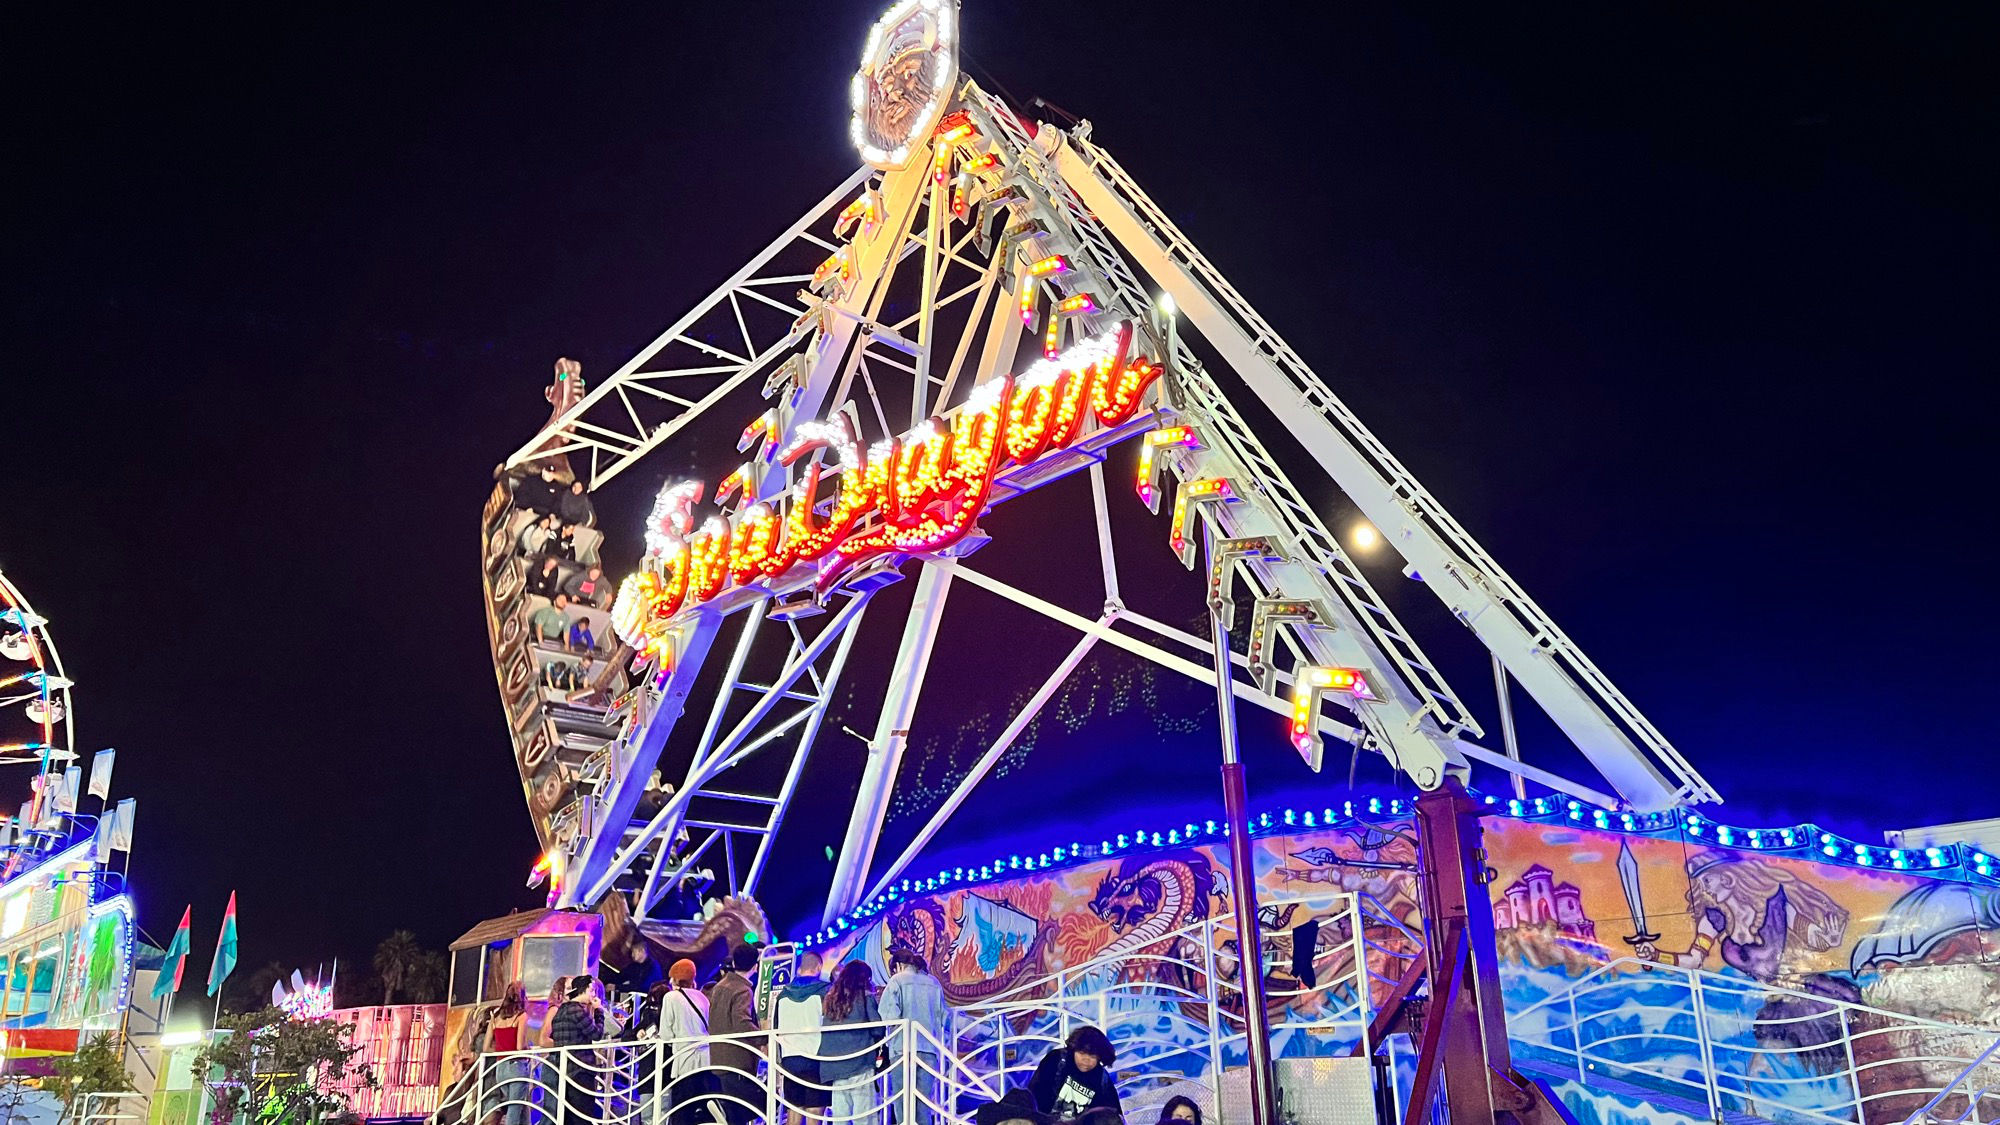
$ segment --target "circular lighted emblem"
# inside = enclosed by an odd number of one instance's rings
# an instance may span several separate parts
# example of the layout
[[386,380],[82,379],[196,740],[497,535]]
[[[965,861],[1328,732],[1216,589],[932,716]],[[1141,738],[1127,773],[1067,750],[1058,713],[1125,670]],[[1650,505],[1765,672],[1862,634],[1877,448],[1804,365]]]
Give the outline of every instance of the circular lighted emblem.
[[917,141],[937,124],[956,78],[955,0],[903,0],[889,9],[871,30],[851,90],[853,114],[850,131],[856,146],[867,163],[886,170],[903,167]]

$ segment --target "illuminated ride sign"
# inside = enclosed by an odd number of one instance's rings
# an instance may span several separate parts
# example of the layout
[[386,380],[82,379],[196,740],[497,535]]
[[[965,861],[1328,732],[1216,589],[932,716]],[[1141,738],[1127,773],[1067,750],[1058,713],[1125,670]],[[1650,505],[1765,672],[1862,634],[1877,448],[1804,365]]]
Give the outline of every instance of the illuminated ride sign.
[[[678,613],[708,603],[726,590],[782,577],[800,564],[817,567],[816,589],[823,593],[844,573],[873,556],[938,552],[967,537],[989,500],[995,478],[1006,465],[1026,466],[1079,440],[1092,416],[1101,427],[1118,426],[1135,416],[1159,368],[1147,358],[1132,356],[1133,330],[1129,322],[1036,363],[1018,377],[1006,376],[981,385],[948,419],[935,417],[899,437],[862,448],[846,415],[800,425],[795,438],[781,450],[766,446],[763,456],[787,467],[823,450],[777,501],[752,503],[731,515],[712,515],[696,527],[694,510],[703,495],[701,482],[669,483],[658,496],[646,533],[648,552],[642,570],[624,579],[611,613],[615,632],[644,657],[661,655]],[[827,462],[839,466],[838,486],[822,519],[819,489]],[[741,469],[716,489],[718,503],[755,487]],[[770,414],[749,431],[771,430]]]

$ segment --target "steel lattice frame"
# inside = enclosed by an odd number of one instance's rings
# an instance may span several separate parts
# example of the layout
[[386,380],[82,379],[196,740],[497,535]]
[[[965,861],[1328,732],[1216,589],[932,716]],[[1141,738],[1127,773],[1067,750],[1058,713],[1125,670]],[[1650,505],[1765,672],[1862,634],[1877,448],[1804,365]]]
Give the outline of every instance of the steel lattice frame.
[[[900,170],[856,172],[665,333],[513,453],[508,468],[565,452],[594,489],[697,422],[736,433],[745,419],[713,409],[761,376],[772,407],[765,434],[781,447],[807,422],[844,412],[868,445],[961,405],[975,389],[1017,369],[1026,311],[1071,340],[1129,322],[1168,371],[1142,415],[996,478],[994,504],[1080,470],[1088,474],[1102,570],[1103,610],[1092,618],[989,575],[966,560],[975,542],[915,560],[916,586],[825,909],[832,918],[895,882],[1097,644],[1111,645],[1213,687],[1210,642],[1128,606],[1121,586],[1104,458],[1113,446],[1161,426],[1186,426],[1198,441],[1153,449],[1166,481],[1230,480],[1230,501],[1192,506],[1215,546],[1204,566],[1213,597],[1229,599],[1239,580],[1255,600],[1258,653],[1232,652],[1236,698],[1290,716],[1292,675],[1307,667],[1338,666],[1362,671],[1374,698],[1333,697],[1350,720],[1318,719],[1320,734],[1378,751],[1428,790],[1477,759],[1595,803],[1649,810],[1718,797],[1668,742],[1341,402],[1082,128],[1032,134],[1008,108],[967,80],[953,103],[976,132],[933,176],[934,138]],[[754,893],[873,594],[909,561],[894,557],[860,569],[815,603],[807,579],[790,575],[729,590],[678,618],[670,667],[647,680],[571,824],[563,905],[590,904],[622,885],[642,918],[685,873],[722,866],[731,890]],[[877,870],[874,855],[948,597],[961,582],[1074,629],[1078,639],[900,855]],[[1445,604],[1604,776],[1609,793],[1478,746],[1479,724],[1230,401],[1254,394]],[[663,759],[663,749],[725,628],[735,636],[698,740]],[[741,470],[742,505],[780,495],[796,472],[753,460]],[[635,820],[641,786],[656,768],[679,784],[664,808]],[[1181,333],[1196,335],[1237,380],[1228,385],[1201,364]],[[1028,264],[1055,254],[1067,269],[1037,278]],[[1091,307],[1060,317],[1054,304],[1087,293]],[[790,633],[782,653],[756,641],[774,627]]]

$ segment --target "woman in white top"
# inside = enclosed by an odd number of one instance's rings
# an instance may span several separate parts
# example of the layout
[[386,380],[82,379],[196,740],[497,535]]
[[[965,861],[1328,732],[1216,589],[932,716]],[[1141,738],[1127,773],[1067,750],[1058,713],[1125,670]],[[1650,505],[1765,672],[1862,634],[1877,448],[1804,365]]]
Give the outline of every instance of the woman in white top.
[[717,1089],[715,1076],[709,1069],[709,1000],[695,985],[696,965],[685,957],[673,963],[668,972],[669,992],[660,1000],[659,1036],[666,1041],[668,1082],[664,1103],[669,1112],[669,1125],[693,1125],[710,1120],[712,1110],[709,1098]]

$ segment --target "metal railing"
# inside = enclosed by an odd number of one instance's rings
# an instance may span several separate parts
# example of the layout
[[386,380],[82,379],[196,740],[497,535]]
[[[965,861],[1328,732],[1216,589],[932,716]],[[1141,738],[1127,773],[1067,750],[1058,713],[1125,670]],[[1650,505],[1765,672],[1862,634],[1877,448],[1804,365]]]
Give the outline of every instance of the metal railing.
[[[820,1068],[856,1068],[856,1075],[830,1081],[792,1072],[766,1053],[767,1032],[670,1039],[651,1039],[481,1055],[445,1093],[431,1121],[445,1125],[665,1125],[669,1122],[723,1120],[801,1121],[807,1115],[823,1125],[880,1125],[892,1111],[897,1122],[961,1121],[978,1105],[1000,1096],[928,1030],[908,1021],[837,1025],[822,1030],[873,1033],[867,1046],[844,1052],[822,1052],[814,1058]],[[731,1046],[748,1049],[754,1062],[748,1068],[716,1063],[715,1048]]]
[[[1905,1125],[2000,1125],[2000,1036],[1951,1083],[1904,1121]],[[1962,1105],[1962,1112],[1953,1112]]]
[[[1128,1113],[1177,1093],[1192,1096],[1212,1117],[1223,1104],[1225,1071],[1247,1065],[1248,1053],[1232,916],[1222,915],[1177,927],[1133,948],[1116,950],[955,1011],[954,1040],[967,1066],[996,1089],[1025,1085],[1043,1056],[1078,1026],[1090,1024],[1104,1031],[1116,1047],[1115,1076]],[[1329,939],[1315,943],[1313,986],[1291,977],[1284,931],[1270,933],[1262,951],[1274,1058],[1343,1055],[1366,1039],[1376,986],[1392,982],[1395,974],[1382,970],[1404,955],[1367,936],[1369,922],[1401,929],[1385,911],[1376,918],[1365,897],[1343,894],[1266,903],[1268,907],[1309,906]]]
[[1983,1091],[2000,1081],[2000,1066],[1992,1061],[2000,1030],[1945,1023],[1890,1012],[1812,991],[1626,957],[1602,965],[1564,989],[1508,1016],[1510,1037],[1523,1057],[1572,1066],[1583,1085],[1599,1076],[1704,1102],[1715,1119],[1730,1111],[1783,1120],[1876,1123],[1901,1120],[1928,1101],[1943,1106],[1952,1090]]

